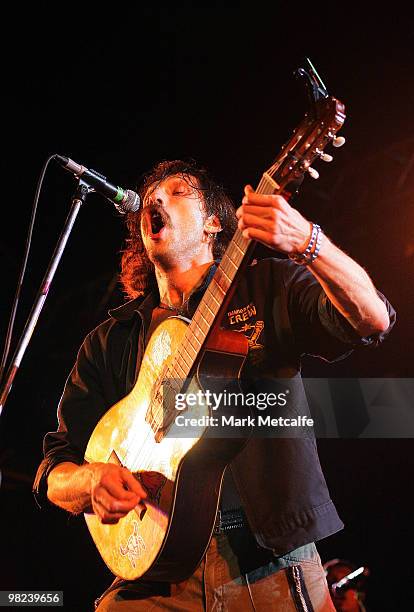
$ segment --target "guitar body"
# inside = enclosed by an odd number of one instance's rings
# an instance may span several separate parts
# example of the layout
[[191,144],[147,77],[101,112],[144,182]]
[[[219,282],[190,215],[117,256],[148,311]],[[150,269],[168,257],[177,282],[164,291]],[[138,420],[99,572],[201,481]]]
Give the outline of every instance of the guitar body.
[[[164,429],[166,411],[160,409],[160,402],[154,401],[155,395],[164,389],[158,384],[181,342],[187,329],[186,321],[178,317],[171,317],[160,324],[150,338],[135,386],[129,394],[109,410],[97,424],[86,449],[85,460],[89,462],[114,462],[128,468],[139,480],[148,493],[147,499],[116,524],[103,525],[94,514],[85,514],[87,525],[94,541],[105,563],[116,576],[131,580],[140,577],[154,580],[176,582],[184,580],[194,572],[205,553],[213,530],[225,468],[246,443],[246,438],[207,438],[209,428],[203,425],[187,430],[192,437],[184,437],[185,429],[169,422]],[[197,369],[186,390],[187,393],[197,393],[201,388],[198,381],[203,378],[203,368],[208,365],[208,374],[219,377],[237,379],[248,349],[247,339],[239,333],[220,330],[211,335]],[[211,415],[209,405],[197,405],[186,410],[182,416],[203,420]],[[170,406],[172,415],[180,415],[174,406]]]

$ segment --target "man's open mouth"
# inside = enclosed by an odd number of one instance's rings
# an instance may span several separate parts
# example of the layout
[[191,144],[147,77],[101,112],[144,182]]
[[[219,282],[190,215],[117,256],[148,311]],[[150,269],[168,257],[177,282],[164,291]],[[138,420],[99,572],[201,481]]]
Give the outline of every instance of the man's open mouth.
[[154,239],[159,237],[162,231],[167,224],[166,215],[162,209],[156,208],[158,209],[153,209],[149,211],[150,237]]

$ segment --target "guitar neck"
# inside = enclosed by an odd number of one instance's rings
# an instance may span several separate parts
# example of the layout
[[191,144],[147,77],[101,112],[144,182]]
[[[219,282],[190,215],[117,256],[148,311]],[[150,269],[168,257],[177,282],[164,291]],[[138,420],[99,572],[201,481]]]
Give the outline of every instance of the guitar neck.
[[[297,190],[313,160],[321,156],[326,145],[335,140],[335,134],[341,127],[345,119],[343,104],[335,98],[328,96],[317,102],[311,112],[306,115],[289,140],[282,148],[274,163],[262,176],[256,192],[262,194],[281,193],[287,200]],[[182,379],[191,378],[197,359],[206,343],[208,337],[219,322],[233,294],[239,276],[247,265],[255,242],[243,236],[242,232],[237,229],[188,327],[180,347],[169,366],[169,375],[173,378]]]

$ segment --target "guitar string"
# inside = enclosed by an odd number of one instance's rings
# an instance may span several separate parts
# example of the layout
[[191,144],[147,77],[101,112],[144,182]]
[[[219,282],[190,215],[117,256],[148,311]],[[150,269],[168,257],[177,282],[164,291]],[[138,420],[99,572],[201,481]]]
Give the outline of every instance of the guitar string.
[[[183,349],[191,356],[186,347],[189,344],[194,352],[193,362],[202,346],[202,342],[199,341],[195,331],[197,327],[205,338],[201,325],[202,312],[200,307],[195,314],[191,323],[181,344],[178,348],[175,355],[173,363],[167,368],[167,372],[178,377],[180,373],[177,370],[177,366],[182,370],[183,374],[187,377],[192,364],[188,364],[184,357],[181,349]],[[160,426],[162,413],[165,408],[156,400],[152,406],[152,411],[153,417],[149,424],[155,434],[150,434],[151,444],[154,436],[160,430]],[[213,310],[213,305],[211,300],[209,300],[209,294],[207,294],[207,300],[204,300],[203,305],[206,305],[213,315],[213,319],[216,314]],[[151,452],[151,448],[147,448],[149,452],[145,453],[145,449],[141,449],[138,453],[138,458],[141,451],[144,451],[145,458],[144,463],[146,464],[148,460],[147,457]],[[196,349],[189,339],[191,337],[191,333],[200,345]],[[165,377],[165,367],[158,378],[159,380]],[[232,263],[237,270],[236,265],[227,253],[227,257]],[[214,292],[210,288],[211,295],[214,299]],[[216,299],[218,307],[221,303]],[[157,387],[159,387],[161,383],[157,382]],[[226,273],[224,274],[230,280],[231,280]],[[207,319],[204,316],[204,320],[208,323]],[[184,362],[184,367],[180,364]],[[171,390],[167,387],[167,391]],[[222,288],[223,294],[225,293]],[[181,374],[180,378],[183,378]]]
[[[152,405],[152,411],[153,417],[149,422],[150,429],[147,438],[150,442],[146,453],[145,444],[148,440],[145,440],[135,459],[137,461],[141,452],[142,456],[141,462],[144,466],[149,467],[152,452],[154,436],[159,432],[162,414],[165,408],[165,404],[161,404],[156,398]],[[187,363],[182,354],[179,347],[174,357],[174,361],[162,369],[158,377],[157,387],[160,387],[169,373],[173,379],[184,378],[177,370],[177,364],[186,378],[192,365]],[[199,351],[190,342],[194,354],[193,361]],[[186,344],[185,342],[186,338],[184,337],[182,345],[185,349]],[[185,366],[183,367],[180,362],[180,357]],[[180,389],[180,387],[176,387],[176,391]],[[188,356],[191,356],[187,349]],[[166,390],[170,391],[169,386]]]
[[[195,325],[206,338],[200,325],[201,319],[201,307],[194,317],[188,329],[181,345],[177,350],[172,363],[162,369],[158,377],[158,381],[155,387],[160,387],[167,374],[171,375],[175,378],[182,378],[187,377],[191,366],[184,358],[181,348],[186,350],[190,358],[192,357],[186,347],[190,347],[194,353],[193,362],[201,348],[202,344],[195,334]],[[165,404],[161,404],[158,400],[158,393],[156,392],[151,406],[152,417],[149,422],[149,432],[141,447],[135,457],[133,462],[137,462],[140,458],[142,467],[149,467],[152,452],[154,436],[159,432],[161,423],[162,414],[165,409]],[[215,315],[212,302],[207,293],[207,301],[204,302],[209,310]],[[196,348],[189,340],[192,332],[200,346]],[[181,369],[182,373],[178,372],[177,366]],[[167,386],[167,393],[171,390]],[[146,445],[147,440],[151,443]]]
[[[148,422],[150,430],[148,434],[144,440],[142,445],[134,459],[134,463],[137,464],[141,454],[142,455],[141,464],[144,469],[150,467],[150,464],[153,446],[153,441],[156,435],[161,430],[161,424],[160,417],[165,409],[165,404],[164,406],[156,400],[155,403],[156,407],[152,411],[153,418]],[[180,347],[184,348],[187,352],[190,355],[185,347],[189,340],[186,336],[191,336],[187,331],[194,331],[191,329],[186,331],[182,344],[178,348],[172,364],[162,369],[158,377],[157,386],[159,388],[166,377],[167,373],[175,374],[178,375],[177,369],[177,365],[180,367],[184,374],[186,374],[186,370],[180,365],[180,358],[188,368],[188,365],[183,356]],[[265,192],[264,187],[270,188],[269,194],[273,191],[273,185],[271,185],[267,178],[263,176],[257,189],[261,193]],[[199,312],[202,317],[201,308],[194,315],[193,320],[202,332],[201,326],[198,323],[196,316]],[[226,250],[227,259],[237,268],[236,264],[232,260],[227,251]],[[190,341],[190,345],[195,353],[194,360],[198,353]],[[235,243],[237,246],[237,231],[234,237]],[[206,303],[207,307],[213,312],[208,303]],[[212,291],[212,296],[214,300],[214,294]],[[247,243],[250,241],[244,239]],[[214,313],[213,320],[214,316],[218,313]],[[241,232],[240,233],[240,237],[242,237]],[[210,299],[210,306],[212,303]]]
[[[151,413],[153,417],[148,420],[149,431],[133,459],[133,463],[137,463],[139,458],[143,467],[150,465],[149,460],[152,453],[153,439],[160,429],[160,426],[163,409],[163,405],[159,402],[157,397],[158,393],[153,393],[152,408]],[[179,346],[173,362],[160,371],[156,385],[158,389],[162,383],[167,377],[168,373],[171,380],[171,374],[175,379],[187,377],[192,363],[188,364]],[[182,346],[190,358],[194,360],[201,347],[202,343],[197,338],[195,331],[196,324],[204,336],[201,324],[201,317],[194,317],[194,322],[190,328],[200,347],[195,347],[189,339],[192,333],[186,332],[187,338],[185,336]],[[131,447],[134,443],[134,438],[132,438],[125,453],[130,454]],[[192,358],[189,351],[190,347],[194,354]],[[207,302],[207,307],[213,314],[213,311]],[[150,444],[145,447],[149,438]],[[181,387],[176,387],[176,393]],[[181,368],[181,373],[177,370]]]
[[[166,373],[170,374],[169,378],[182,378],[187,377],[191,366],[186,360],[181,349],[185,350],[191,359],[194,360],[202,345],[196,334],[196,327],[200,330],[201,334],[205,337],[201,324],[202,317],[201,308],[193,318],[192,322],[184,337],[181,347],[178,347],[173,362],[167,368],[163,368],[158,378],[157,389],[162,385],[162,380],[166,378]],[[161,417],[164,407],[158,400],[156,392],[152,405],[152,411],[153,418],[149,420],[149,425],[152,429],[154,433],[148,432],[152,442],[154,435],[160,430]],[[137,458],[141,454],[145,457],[144,464],[147,464],[148,459],[145,456],[145,448],[141,448],[138,452]],[[193,332],[193,336],[200,346],[196,347],[188,339],[192,337],[190,332]],[[214,315],[214,311],[209,307],[213,304],[210,299],[210,306],[207,301],[207,307]],[[191,347],[194,354],[192,358],[187,347]],[[167,393],[171,390],[167,386]],[[148,448],[148,452],[151,453],[151,448]],[[204,316],[204,320],[208,323],[207,319]],[[180,388],[181,387],[176,387],[176,391]],[[177,370],[181,368],[181,373]]]
[[[153,445],[154,436],[160,431],[160,417],[165,409],[165,402],[163,406],[157,399],[154,399],[152,406],[152,413],[153,417],[149,422],[149,426],[150,430],[144,443],[139,450],[135,458],[134,463],[138,463],[139,455],[142,454],[142,464],[143,468],[150,467],[150,463]],[[168,373],[178,375],[177,364],[184,374],[188,374],[188,365],[180,350],[181,346],[188,354],[191,358],[191,356],[186,347],[186,341],[189,342],[189,338],[184,337],[182,344],[177,350],[173,363],[162,369],[158,378],[157,387],[159,388]],[[273,191],[273,186],[268,184],[270,182],[263,177],[262,181],[260,182],[257,191],[262,190],[262,182],[266,186],[270,187],[270,192]],[[192,319],[202,332],[201,326],[197,320],[197,314],[203,316],[200,308]],[[237,271],[237,267],[227,251],[226,253],[227,259],[232,263]],[[190,345],[195,353],[194,360],[198,352],[190,342]],[[184,369],[180,363],[180,359],[185,365]],[[225,275],[231,283],[231,280],[226,273]],[[235,236],[235,243],[237,246],[237,236]],[[186,335],[190,336],[192,335],[186,332]],[[155,398],[158,397],[158,393],[156,393]],[[208,308],[213,312],[207,303]],[[145,444],[150,441],[152,444]],[[212,296],[214,299],[214,294],[212,291]],[[155,411],[153,406],[155,402]],[[210,299],[210,306],[212,304]],[[187,366],[187,373],[185,368]],[[198,318],[200,320],[200,316]]]
[[[203,331],[197,320],[201,317],[208,323],[201,312],[201,306],[199,305],[184,335],[182,343],[178,346],[171,364],[166,364],[161,370],[155,386],[159,389],[165,380],[167,374],[174,374],[178,375],[177,364],[184,374],[188,375],[189,371],[182,367],[180,360],[188,367],[188,365],[180,349],[184,349],[191,358],[191,356],[186,347],[189,345],[195,352],[193,363],[201,349],[202,345],[193,331],[196,325],[203,334]],[[149,431],[134,457],[133,462],[136,466],[140,461],[143,471],[151,466],[151,455],[153,455],[153,448],[155,436],[159,433],[162,423],[161,419],[165,408],[165,404],[153,399],[153,404],[155,400],[155,409],[151,410],[152,418],[148,421]],[[224,255],[234,266],[237,270],[244,256],[250,241],[249,239],[244,238],[240,230],[236,230],[235,234],[229,246]],[[265,175],[263,175],[255,192],[265,194],[274,192],[274,186]],[[215,307],[216,313],[213,309],[211,298],[208,304],[209,296],[207,294],[207,299],[201,302],[204,305],[213,313],[212,322],[218,311],[221,304],[220,299]],[[237,265],[230,256],[229,251],[231,252],[233,242],[242,254],[240,261]],[[192,333],[200,345],[198,350],[191,344],[190,339]],[[135,440],[131,440],[126,452],[128,455]],[[242,240],[244,252],[237,243],[238,238]],[[276,164],[267,171],[269,176],[276,166]],[[223,272],[229,281],[229,287],[233,279]],[[211,293],[211,297],[215,299],[213,291],[210,284],[209,288]],[[216,285],[223,291],[222,287],[216,282]],[[155,396],[158,397],[158,391]]]

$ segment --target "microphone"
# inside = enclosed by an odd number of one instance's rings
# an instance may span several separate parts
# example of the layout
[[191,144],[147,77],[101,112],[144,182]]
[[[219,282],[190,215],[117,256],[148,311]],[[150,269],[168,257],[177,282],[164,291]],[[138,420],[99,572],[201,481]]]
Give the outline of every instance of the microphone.
[[125,190],[118,186],[116,186],[107,181],[106,177],[94,170],[91,170],[82,165],[78,164],[69,158],[56,154],[55,159],[67,170],[77,176],[83,178],[86,184],[96,192],[100,194],[113,203],[118,211],[122,214],[130,212],[136,212],[140,206],[140,198],[138,194],[131,190]]

